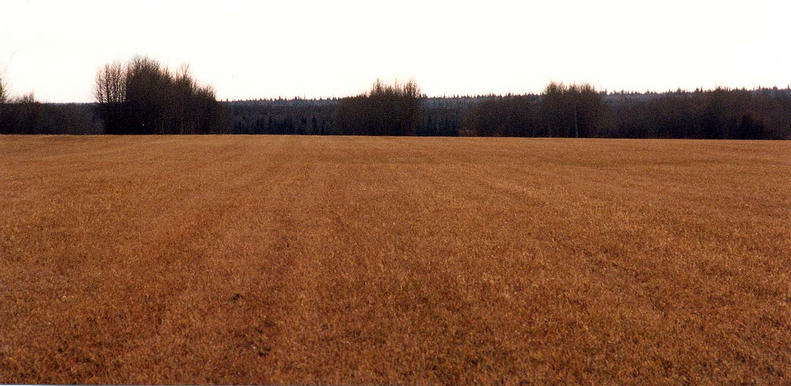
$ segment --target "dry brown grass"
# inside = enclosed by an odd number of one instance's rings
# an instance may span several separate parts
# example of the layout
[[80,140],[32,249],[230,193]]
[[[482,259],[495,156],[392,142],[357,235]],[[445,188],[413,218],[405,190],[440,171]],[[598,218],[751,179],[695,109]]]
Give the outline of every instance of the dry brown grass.
[[2,137],[0,146],[0,382],[112,383],[481,382],[732,382],[791,383],[791,142],[525,139],[463,139],[257,136],[151,137]]

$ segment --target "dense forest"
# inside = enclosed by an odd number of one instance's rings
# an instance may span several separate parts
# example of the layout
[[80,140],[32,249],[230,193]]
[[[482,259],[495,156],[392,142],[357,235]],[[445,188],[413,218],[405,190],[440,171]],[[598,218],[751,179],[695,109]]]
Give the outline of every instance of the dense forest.
[[[248,134],[310,134],[317,135],[340,134],[445,136],[583,137],[644,138],[771,139],[791,139],[791,89],[732,90],[728,89],[681,91],[662,93],[600,93],[589,86],[552,84],[541,94],[526,95],[443,97],[420,97],[418,115],[408,120],[417,122],[414,132],[380,131],[379,121],[372,120],[370,113],[383,118],[395,115],[388,111],[378,112],[366,94],[344,99],[323,99],[319,100],[289,99],[222,102],[228,121],[229,133]],[[354,120],[348,111],[350,103],[357,105]]]
[[764,88],[752,90],[718,88],[714,90],[677,91],[662,93],[601,92],[588,85],[550,83],[541,94],[432,97],[423,95],[414,81],[389,85],[376,80],[370,91],[356,96],[337,99],[286,99],[219,102],[210,86],[199,86],[184,66],[179,72],[172,72],[151,58],[137,57],[124,64],[118,63],[107,64],[97,72],[95,87],[96,104],[54,104],[37,102],[33,94],[17,97],[8,96],[6,84],[0,79],[0,134],[244,134],[369,135],[562,137],[667,138],[746,139],[791,139],[791,89]]

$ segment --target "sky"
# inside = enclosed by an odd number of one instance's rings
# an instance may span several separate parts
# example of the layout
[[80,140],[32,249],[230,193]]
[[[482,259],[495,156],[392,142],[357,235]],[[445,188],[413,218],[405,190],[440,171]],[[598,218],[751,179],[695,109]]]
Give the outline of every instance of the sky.
[[388,82],[414,79],[427,96],[502,93],[538,93],[551,81],[570,83],[587,82],[602,90],[656,91],[724,87],[788,86],[791,82],[791,1],[668,0],[662,1],[579,0],[529,1],[278,1],[29,1],[0,0],[0,75],[13,95],[32,93],[43,102],[90,102],[96,71],[107,62],[126,61],[136,55],[147,55],[174,70],[187,63],[198,82],[212,86],[221,100],[287,97],[342,97],[364,92],[378,78]]

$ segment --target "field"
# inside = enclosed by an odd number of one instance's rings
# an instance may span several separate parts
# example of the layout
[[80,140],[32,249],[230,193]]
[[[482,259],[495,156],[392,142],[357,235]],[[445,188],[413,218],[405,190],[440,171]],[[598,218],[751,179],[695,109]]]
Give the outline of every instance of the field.
[[791,382],[791,146],[790,142],[264,136],[0,137],[0,383],[197,383],[392,382],[413,383],[528,382],[656,383]]

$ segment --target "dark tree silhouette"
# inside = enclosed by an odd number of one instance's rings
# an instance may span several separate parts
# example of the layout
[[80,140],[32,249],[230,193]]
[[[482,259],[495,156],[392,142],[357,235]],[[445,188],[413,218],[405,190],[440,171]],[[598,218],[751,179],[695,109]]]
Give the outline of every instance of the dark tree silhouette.
[[0,133],[5,134],[95,134],[100,133],[96,126],[91,107],[85,104],[47,104],[38,102],[33,93],[18,97],[9,97],[5,83],[0,78]]
[[0,79],[0,104],[2,104],[6,102],[7,98],[7,93],[6,86],[4,81],[1,76]]
[[185,66],[174,73],[147,57],[137,57],[125,63],[109,63],[97,72],[94,88],[97,104],[54,104],[37,102],[32,94],[21,97],[10,97],[6,84],[0,78],[0,133],[29,134],[96,134],[188,134],[211,133],[287,134],[434,135],[671,138],[791,139],[791,88],[729,89],[638,93],[634,92],[600,93],[589,85],[565,85],[551,82],[540,95],[426,97],[421,95],[415,82],[387,85],[377,81],[367,93],[348,98],[311,100],[296,98],[218,103],[211,87],[200,87]]
[[473,109],[468,112],[465,118],[465,134],[480,136],[534,136],[535,125],[531,118],[531,97],[527,95],[508,95],[506,96],[491,96],[478,103]]
[[112,134],[123,133],[125,121],[126,83],[126,73],[124,67],[120,62],[110,64],[106,64],[97,74],[95,88],[95,97],[99,105],[100,114],[105,122],[105,129],[107,133]]
[[542,135],[558,137],[583,137],[598,136],[601,128],[600,124],[605,113],[605,107],[599,93],[591,86],[587,84],[566,86],[561,83],[559,84],[553,82],[547,86],[541,100],[541,117],[544,124]]
[[217,133],[225,131],[221,125],[222,107],[216,100],[214,92],[210,87],[200,87],[190,74],[187,66],[183,66],[179,73],[173,74],[154,60],[146,57],[135,57],[125,65],[115,63],[106,65],[97,73],[95,91],[99,114],[104,122],[106,132],[110,134],[194,134]]
[[336,133],[350,135],[389,135],[400,136],[416,134],[420,117],[420,105],[422,97],[416,82],[412,81],[401,84],[386,85],[377,80],[368,93],[341,99],[336,109],[334,121],[334,129]]
[[8,98],[5,103],[0,104],[0,133],[17,134],[44,134],[49,132],[44,130],[41,121],[43,116],[42,111],[42,106],[35,98],[32,92],[21,97],[13,98]]

